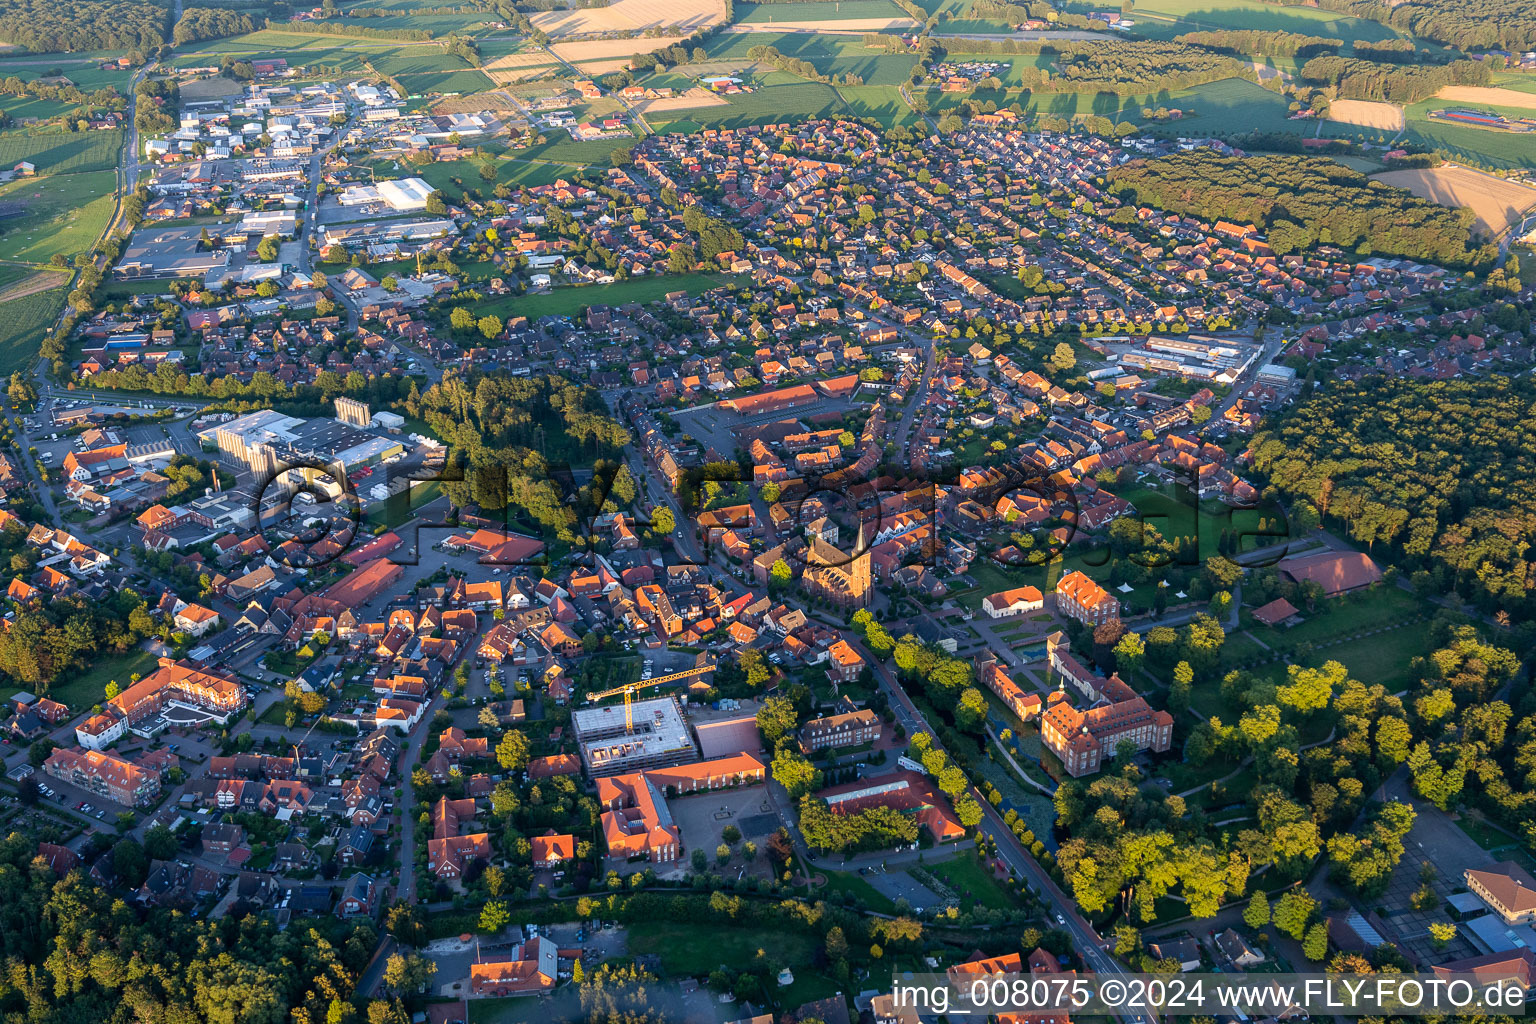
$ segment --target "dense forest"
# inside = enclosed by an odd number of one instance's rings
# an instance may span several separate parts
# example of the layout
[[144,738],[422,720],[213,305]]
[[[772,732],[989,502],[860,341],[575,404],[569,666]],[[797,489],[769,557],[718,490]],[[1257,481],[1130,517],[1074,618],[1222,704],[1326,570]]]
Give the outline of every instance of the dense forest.
[[487,512],[510,508],[523,511],[550,536],[569,542],[575,540],[579,531],[578,512],[555,477],[558,464],[592,466],[596,460],[615,454],[630,438],[626,430],[608,416],[597,392],[553,375],[527,378],[490,374],[467,377],[450,375],[407,404],[407,412],[424,420],[462,461],[462,479],[443,484],[455,505],[477,504]]
[[222,38],[252,32],[258,27],[249,15],[231,9],[186,8],[181,19],[176,24],[173,31],[173,44],[179,46],[210,39]]
[[1362,255],[1392,255],[1457,267],[1483,263],[1492,258],[1491,248],[1469,248],[1470,210],[1447,209],[1381,183],[1327,158],[1271,155],[1244,158],[1224,156],[1205,149],[1152,160],[1137,160],[1112,170],[1107,177],[1112,190],[1131,195],[1137,203],[1212,220],[1225,219],[1258,225],[1265,233],[1274,252],[1285,255],[1321,243],[1333,244]]
[[165,43],[169,13],[167,6],[143,0],[0,0],[0,40],[24,47],[35,52],[56,52],[86,50],[150,50]]
[[1442,87],[1450,85],[1488,85],[1491,76],[1490,69],[1484,62],[1461,60],[1441,65],[1415,65],[1393,64],[1329,55],[1312,58],[1300,70],[1300,77],[1309,83],[1335,85],[1339,98],[1384,101],[1406,105],[1434,96]]
[[1271,31],[1230,29],[1189,32],[1175,37],[1177,43],[1200,46],[1236,55],[1309,56],[1337,52],[1344,43],[1338,39],[1300,34],[1279,30]]
[[[1395,6],[1380,0],[1314,0],[1320,8],[1374,21],[1461,49],[1498,48],[1522,52],[1536,47],[1536,0],[1408,0]],[[1289,7],[1294,0],[1264,0]]]
[[[1053,92],[1107,92],[1129,95],[1180,89],[1232,77],[1255,78],[1249,65],[1228,55],[1181,43],[1109,39],[1086,41],[946,37],[932,55],[938,61],[947,55],[1000,53],[1005,54],[1058,54],[1053,71],[1020,65],[1015,68],[1026,88]],[[864,35],[866,45],[880,45],[880,33]]]
[[1285,413],[1273,427],[1256,437],[1254,466],[1281,495],[1313,505],[1328,525],[1416,574],[1426,590],[1442,594],[1455,591],[1492,613],[1501,610],[1528,620],[1536,609],[1536,562],[1528,550],[1536,525],[1536,429],[1529,411],[1536,402],[1536,383],[1527,377],[1492,376],[1439,382],[1373,379],[1332,385]]

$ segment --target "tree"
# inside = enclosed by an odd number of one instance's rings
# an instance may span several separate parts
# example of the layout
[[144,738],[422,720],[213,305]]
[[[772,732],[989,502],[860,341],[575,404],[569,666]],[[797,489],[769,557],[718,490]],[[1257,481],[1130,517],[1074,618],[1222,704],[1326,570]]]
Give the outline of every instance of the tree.
[[1279,930],[1299,941],[1303,938],[1308,924],[1317,906],[1316,902],[1305,889],[1296,888],[1286,892],[1275,905],[1273,911],[1273,922]]
[[1328,660],[1321,669],[1305,668],[1295,665],[1288,666],[1289,683],[1276,688],[1276,696],[1281,704],[1291,707],[1305,715],[1327,707],[1335,689],[1343,685],[1347,678],[1347,668],[1337,661]]
[[450,314],[450,325],[455,330],[463,331],[471,329],[475,324],[475,318],[469,309],[464,307],[455,307]]
[[519,730],[509,730],[498,744],[495,751],[498,763],[507,771],[521,771],[528,763],[530,746],[527,737]]
[[386,986],[397,994],[421,992],[425,988],[437,971],[437,963],[413,952],[407,953],[394,952],[387,959],[383,980]]
[[504,323],[500,317],[493,315],[485,315],[478,320],[477,326],[481,334],[488,340],[493,340],[501,334],[504,328]]
[[1127,632],[1120,639],[1113,649],[1117,667],[1126,674],[1132,674],[1139,668],[1143,661],[1145,653],[1145,645],[1141,636],[1134,632]]
[[1062,342],[1055,345],[1050,361],[1052,366],[1057,370],[1063,372],[1073,369],[1076,363],[1075,353],[1069,344]]
[[1431,922],[1428,926],[1428,930],[1436,949],[1443,949],[1457,936],[1457,926],[1450,922]]
[[672,534],[676,528],[675,520],[670,505],[658,505],[652,510],[651,515],[652,531],[659,536],[664,536]]
[[168,860],[174,857],[177,849],[177,842],[175,834],[166,825],[155,825],[146,832],[143,844],[144,851],[147,857],[154,860]]
[[260,261],[270,263],[276,260],[279,254],[279,242],[275,236],[267,236],[262,238],[257,247],[257,256]]
[[1251,898],[1245,909],[1243,916],[1244,923],[1254,929],[1259,929],[1269,924],[1271,919],[1270,906],[1266,895],[1261,889]]
[[492,934],[498,934],[510,921],[510,912],[504,902],[497,899],[493,899],[485,904],[480,917],[478,927],[481,932]]
[[444,195],[440,190],[430,193],[426,200],[425,207],[425,212],[430,215],[441,216],[447,214],[447,206]]
[[756,717],[757,724],[769,748],[775,747],[781,737],[793,732],[798,726],[798,717],[793,702],[786,697],[778,696],[770,696],[760,705]]
[[771,564],[769,575],[770,586],[781,587],[787,586],[793,579],[792,572],[787,562],[780,557]]
[[774,780],[786,790],[791,798],[797,800],[821,786],[821,772],[807,759],[797,754],[787,744],[779,747],[770,765]]
[[967,687],[962,692],[954,713],[956,727],[966,731],[979,731],[984,725],[988,712],[988,707],[985,699],[980,690],[974,687]]
[[1313,962],[1321,962],[1326,958],[1328,949],[1328,931],[1326,922],[1319,921],[1308,928],[1302,941],[1302,947],[1304,955]]

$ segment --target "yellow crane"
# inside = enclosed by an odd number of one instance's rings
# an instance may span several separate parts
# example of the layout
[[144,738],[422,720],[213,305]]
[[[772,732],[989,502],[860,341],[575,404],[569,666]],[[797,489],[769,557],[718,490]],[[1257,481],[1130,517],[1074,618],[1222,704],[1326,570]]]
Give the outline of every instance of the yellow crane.
[[632,732],[632,708],[631,704],[633,695],[640,690],[664,683],[680,680],[713,672],[716,667],[715,663],[710,662],[685,670],[671,673],[649,679],[639,680],[603,691],[588,694],[586,698],[590,704],[604,699],[622,694],[624,699],[626,733]]

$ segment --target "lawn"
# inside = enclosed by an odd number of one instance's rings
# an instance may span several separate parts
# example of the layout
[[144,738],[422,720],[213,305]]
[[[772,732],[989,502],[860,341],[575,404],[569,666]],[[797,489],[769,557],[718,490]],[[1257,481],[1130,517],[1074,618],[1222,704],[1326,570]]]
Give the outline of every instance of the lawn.
[[68,288],[58,288],[5,302],[5,316],[0,319],[0,374],[8,375],[13,372],[27,369],[35,363],[43,336],[61,310],[68,292]]
[[1420,602],[1410,594],[1395,586],[1378,585],[1367,590],[1323,601],[1301,624],[1291,628],[1266,627],[1252,622],[1248,611],[1244,611],[1243,620],[1253,636],[1275,649],[1290,647],[1298,643],[1314,643],[1361,631],[1404,622],[1420,613]]
[[125,654],[104,656],[82,674],[66,682],[55,682],[45,695],[69,706],[72,712],[79,712],[92,705],[105,700],[105,688],[108,682],[116,681],[122,690],[131,686],[135,673],[141,678],[157,668],[157,657],[145,651],[135,649]]
[[969,909],[971,904],[979,904],[989,908],[1006,909],[1017,905],[1017,901],[992,874],[974,851],[966,851],[952,859],[938,864],[925,865],[930,872],[951,887],[962,897],[962,909]]
[[55,129],[32,131],[23,129],[0,133],[0,165],[8,168],[24,160],[36,165],[38,176],[76,172],[108,170],[117,167],[124,141],[121,130],[92,131],[85,133],[70,133]]
[[628,954],[658,956],[664,970],[672,976],[703,976],[719,967],[742,969],[754,963],[760,954],[775,964],[796,969],[810,965],[819,942],[803,933],[779,931],[767,935],[760,930],[697,922],[683,923],[657,920],[627,926]]
[[45,263],[56,253],[71,257],[90,250],[105,229],[115,207],[114,191],[117,177],[110,171],[93,171],[84,173],[21,179],[0,187],[0,204],[22,204],[25,210],[18,216],[5,218],[0,236],[0,259]]
[[607,285],[561,286],[548,293],[507,297],[484,302],[475,308],[483,315],[492,313],[505,319],[520,315],[534,319],[544,316],[576,316],[592,305],[616,306],[632,302],[643,303],[657,301],[670,292],[683,291],[698,294],[728,282],[728,278],[717,275],[696,273],[684,275],[667,275],[638,278]]
[[469,1012],[468,1024],[519,1024],[523,1022],[548,1019],[549,1004],[541,996],[522,996],[501,998],[477,999],[468,1001]]
[[1410,664],[1413,658],[1427,655],[1432,647],[1424,630],[1419,623],[1410,623],[1394,629],[1338,644],[1319,648],[1300,659],[1303,664],[1316,667],[1327,661],[1339,661],[1348,668],[1350,677],[1367,684],[1382,684],[1392,693],[1412,683]]
[[894,913],[895,903],[858,874],[850,872],[824,871],[827,880],[824,890],[830,902],[835,902],[834,895],[842,893],[851,893],[861,901],[866,909],[879,913]]

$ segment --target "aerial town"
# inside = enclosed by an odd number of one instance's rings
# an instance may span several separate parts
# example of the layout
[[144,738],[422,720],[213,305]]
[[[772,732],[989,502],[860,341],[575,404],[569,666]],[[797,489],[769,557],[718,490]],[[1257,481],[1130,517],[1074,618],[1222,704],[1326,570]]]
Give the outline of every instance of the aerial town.
[[[1325,974],[1517,983],[1521,1005],[1450,1015],[1457,1024],[1513,1022],[1536,975],[1536,331],[1536,10],[1522,0],[1212,0],[1129,0],[1114,10],[1008,0],[482,0],[440,9],[376,0],[191,7],[124,0],[0,0],[0,372],[9,376],[0,437],[0,1016],[5,1024],[499,1024],[526,1021],[767,1024],[1275,1022],[1378,1017],[1311,1003],[1283,979]],[[1147,979],[1256,979],[1255,1004],[981,1004],[989,985]],[[921,979],[971,997],[965,1011],[909,999]]]

